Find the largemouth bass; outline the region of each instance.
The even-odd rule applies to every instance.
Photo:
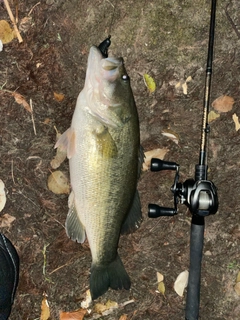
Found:
[[[109,287],[113,289],[129,289],[131,284],[130,279],[117,252],[120,233],[132,231],[139,227],[142,218],[139,197],[137,190],[137,182],[143,159],[140,144],[138,115],[128,76],[122,58],[109,57],[96,46],[92,46],[89,53],[85,83],[84,87],[78,97],[70,128],[59,138],[56,147],[66,148],[69,161],[72,192],[69,197],[69,210],[66,221],[66,233],[74,241],[83,243],[87,235],[92,257],[90,281],[90,291],[93,300],[107,291]]]

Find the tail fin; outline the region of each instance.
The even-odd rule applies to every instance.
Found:
[[[96,299],[107,291],[109,287],[115,290],[123,289],[129,290],[131,285],[130,279],[127,273],[119,256],[117,255],[114,261],[110,263],[110,264],[106,266],[98,265],[93,264],[91,268],[90,285],[90,289],[91,295],[93,300]]]

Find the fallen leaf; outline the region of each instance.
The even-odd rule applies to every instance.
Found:
[[[80,320],[84,319],[85,313],[86,315],[87,310],[85,309],[80,308],[80,309],[70,312],[66,312],[60,311],[60,320]]]
[[[90,290],[87,290],[85,294],[85,298],[81,303],[81,307],[85,309],[89,308],[90,304],[91,306],[92,300]]]
[[[119,320],[127,320],[127,316],[128,315],[124,314],[120,316]]]
[[[156,89],[156,84],[153,78],[147,74],[145,74],[143,75],[144,81],[144,82],[150,93],[153,93]]]
[[[32,113],[32,110],[30,106],[26,101],[22,95],[16,92],[12,92],[12,94],[14,97],[16,102],[19,104],[23,105],[23,106],[28,112]]]
[[[70,192],[70,187],[68,179],[63,172],[59,171],[55,171],[51,173],[51,174],[48,178],[48,186],[49,190],[56,194],[69,194]]]
[[[41,313],[40,320],[48,320],[50,317],[50,310],[49,305],[47,300],[47,296],[48,295],[44,294],[44,297],[42,301],[41,308]]]
[[[164,131],[163,130],[162,135],[163,135],[167,137],[177,144],[179,143],[179,138],[178,134],[177,134],[173,131],[169,129]]]
[[[4,20],[0,20],[0,38],[3,44],[5,44],[11,42],[15,36],[14,30],[11,28],[8,22]]]
[[[158,283],[163,281],[164,279],[164,277],[161,273],[157,272],[157,281]]]
[[[159,149],[155,149],[145,152],[144,155],[145,155],[144,162],[142,168],[143,171],[145,171],[149,170],[152,158],[157,158],[163,160],[166,154],[169,150],[170,149],[161,149],[157,148]]]
[[[234,103],[234,99],[232,97],[224,95],[223,95],[219,97],[212,102],[212,107],[216,110],[221,113],[222,112],[226,112],[231,111]]]
[[[215,120],[220,117],[220,114],[217,113],[212,110],[211,110],[208,115],[208,123],[209,123]]]
[[[55,100],[59,102],[63,101],[64,97],[65,98],[64,94],[60,93],[58,93],[54,92],[54,96]]]
[[[187,287],[189,274],[188,270],[184,270],[186,271],[181,272],[178,276],[174,283],[174,289],[177,294],[182,297],[184,292],[184,289]]]
[[[240,125],[238,116],[237,116],[235,112],[232,116],[232,118],[235,124],[235,129],[237,132],[240,128]]]
[[[240,272],[239,270],[236,281],[237,283],[240,282]]]
[[[162,281],[158,283],[158,290],[163,296],[165,293],[165,285],[163,281]]]
[[[234,289],[238,296],[240,296],[240,282],[237,282],[234,287]]]
[[[4,182],[0,179],[0,212],[2,211],[5,206],[6,202],[6,195]]]
[[[16,218],[6,213],[5,215],[4,213],[4,215],[0,217],[0,227],[2,228],[6,227],[10,227],[14,220],[15,222]]]

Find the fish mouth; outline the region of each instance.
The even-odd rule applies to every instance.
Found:
[[[113,96],[113,93],[116,85],[115,81],[120,77],[121,70],[123,65],[123,59],[121,58],[109,57],[105,58],[100,49],[93,45],[90,49],[88,60],[86,76],[85,85],[86,98],[88,107],[91,114],[98,118],[99,121],[108,126],[114,127],[118,127],[122,125],[122,122],[119,118],[115,113],[114,109],[116,110],[120,105],[118,101],[117,102]]]

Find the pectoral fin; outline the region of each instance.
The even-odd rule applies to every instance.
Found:
[[[124,221],[121,230],[121,234],[130,233],[134,231],[139,228],[141,223],[142,219],[141,205],[139,195],[137,189],[129,212]]]
[[[69,209],[65,225],[66,229],[66,232],[68,236],[71,240],[76,241],[80,243],[82,243],[84,242],[86,237],[85,230],[85,229],[78,215],[74,201],[74,195],[72,191],[69,197]]]
[[[70,127],[70,128],[63,133],[60,137],[55,145],[55,148],[60,148],[60,150],[65,151],[67,152],[67,156],[69,160],[75,153],[76,149],[76,137],[74,129]]]
[[[108,128],[102,125],[97,128],[96,129],[93,133],[95,135],[96,147],[99,152],[103,157],[108,158],[112,158],[117,156],[118,152],[118,150],[116,144],[108,130]]]

